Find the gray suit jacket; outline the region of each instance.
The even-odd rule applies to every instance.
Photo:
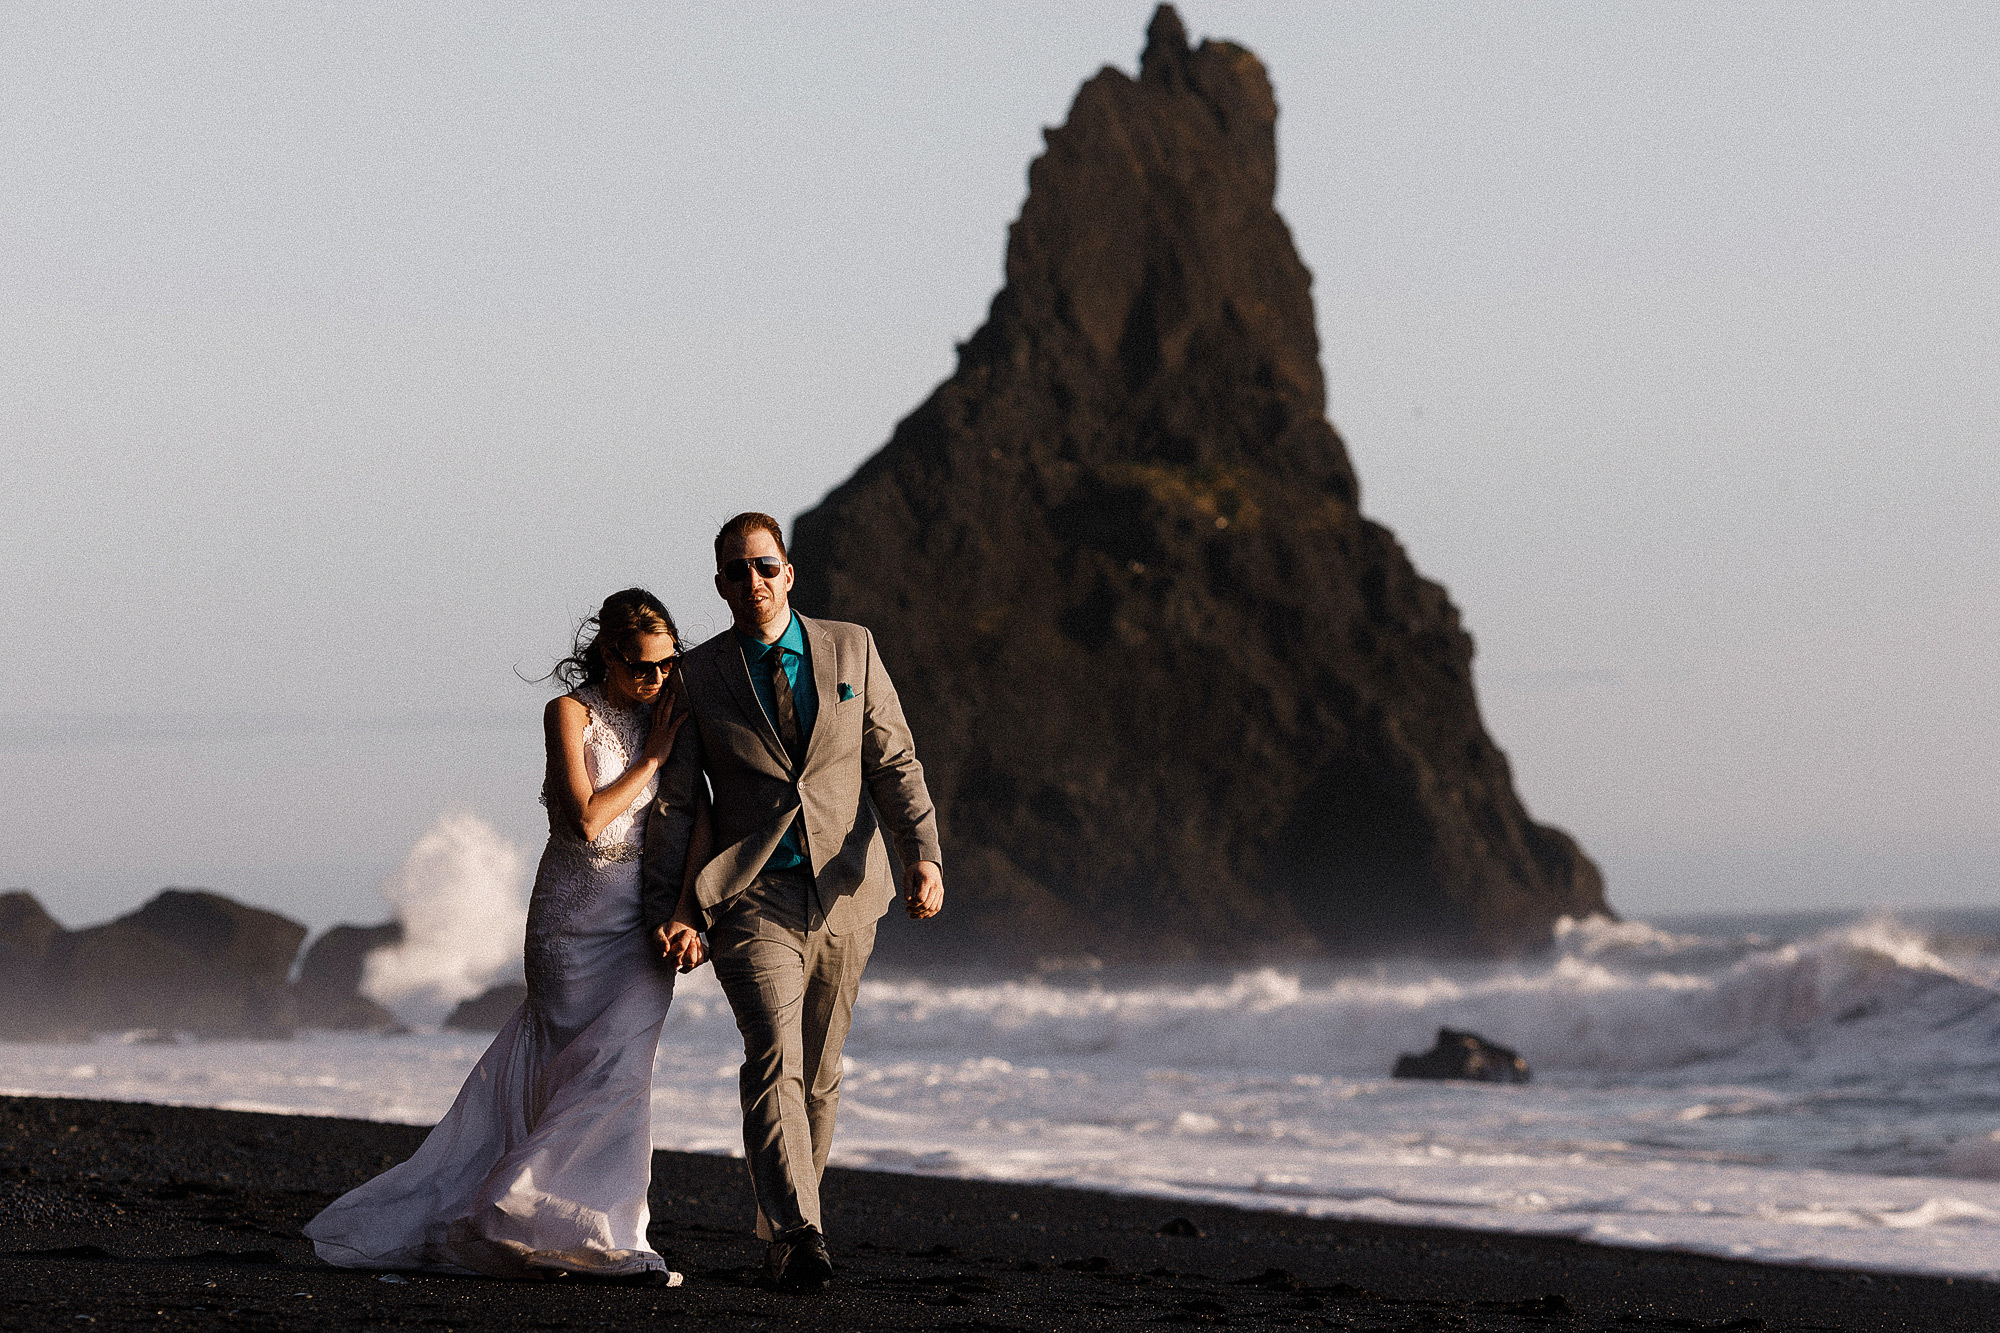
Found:
[[[885,825],[903,862],[942,861],[935,814],[899,700],[869,631],[860,625],[798,617],[808,640],[818,711],[802,765],[795,768],[753,690],[746,661],[733,631],[725,631],[685,654],[680,671],[692,717],[682,726],[661,776],[658,797],[649,813],[644,846],[643,909],[648,930],[672,920],[680,894],[699,781],[705,776],[712,792],[713,854],[692,885],[704,927],[759,874],[798,811],[804,811],[805,847],[828,931],[837,934],[878,920],[899,895],[880,831]]]

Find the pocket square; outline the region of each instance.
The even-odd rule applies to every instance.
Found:
[[[847,701],[855,698],[855,693],[851,685],[843,682],[838,685],[838,697],[840,701]]]

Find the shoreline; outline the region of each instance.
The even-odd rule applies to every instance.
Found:
[[[747,1184],[738,1158],[655,1151],[650,1238],[688,1283],[673,1290],[412,1276],[401,1282],[320,1264],[297,1229],[332,1197],[407,1155],[427,1132],[423,1127],[312,1116],[58,1098],[0,1096],[0,1290],[0,1328],[208,1325],[222,1316],[247,1327],[378,1327],[420,1323],[470,1329],[565,1323],[697,1323],[705,1327],[1100,1329],[1168,1323],[1387,1329],[1991,1329],[2000,1326],[2000,1284],[1763,1263],[1518,1233],[1338,1220],[1133,1194],[834,1168],[826,1174],[827,1227],[840,1278],[823,1297],[767,1294],[752,1284],[763,1248],[751,1234]]]
[[[1990,1178],[1772,1168],[1752,1163],[1681,1162],[1657,1182],[1640,1164],[1530,1163],[1521,1178],[1490,1164],[1465,1173],[1446,1166],[1433,1178],[1417,1179],[1378,1161],[1322,1164],[1332,1175],[1297,1178],[1250,1163],[1228,1142],[1216,1158],[1205,1138],[1183,1139],[1181,1157],[1138,1166],[1115,1159],[1103,1171],[1088,1147],[1018,1172],[986,1169],[977,1149],[945,1136],[932,1154],[906,1133],[874,1138],[865,1119],[847,1127],[836,1147],[836,1167],[969,1183],[1052,1187],[1189,1206],[1213,1206],[1359,1224],[1565,1240],[1623,1250],[1656,1251],[1842,1272],[2000,1282],[1989,1242],[2000,1186]],[[248,1069],[272,1076],[291,1094],[273,1100],[248,1094],[248,1083],[226,1098],[206,1074],[178,1101],[167,1086],[101,1086],[94,1066],[84,1086],[35,1080],[0,1087],[0,1097],[110,1101],[428,1127],[448,1102],[393,1095],[370,1111],[351,1096],[297,1098],[316,1065],[286,1065],[291,1043],[271,1043]],[[734,1078],[730,1078],[728,1124],[698,1092],[684,1105],[655,1103],[655,1115],[680,1128],[659,1150],[729,1158],[737,1144]],[[710,1070],[677,1073],[670,1083],[694,1088]],[[483,1034],[442,1034],[456,1045],[484,1046]],[[398,1085],[394,1063],[376,1068],[384,1088]],[[1406,1080],[1398,1089],[1422,1094],[1434,1085]],[[1725,1201],[1719,1209],[1700,1206],[1708,1197]]]

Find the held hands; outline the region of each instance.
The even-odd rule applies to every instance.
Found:
[[[655,929],[655,939],[661,949],[663,959],[672,964],[682,973],[690,972],[708,960],[708,949],[695,927],[678,919]]]
[[[925,860],[912,863],[905,870],[904,901],[906,910],[912,919],[921,920],[934,916],[942,909],[944,897],[944,884],[940,866],[935,862]]]
[[[655,929],[654,936],[664,960],[672,964],[682,973],[690,972],[709,960],[707,946],[694,925],[677,917],[674,921]],[[937,915],[943,906],[944,888],[941,869],[934,861],[919,861],[906,870],[904,897],[905,908],[911,918],[921,920]]]

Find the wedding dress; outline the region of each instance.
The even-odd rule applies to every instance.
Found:
[[[412,1157],[336,1200],[304,1228],[321,1259],[346,1268],[470,1271],[504,1277],[579,1275],[641,1278],[655,1271],[678,1283],[646,1239],[651,1153],[650,1100],[656,1047],[672,994],[674,973],[648,942],[640,914],[640,854],[647,806],[657,794],[655,780],[591,843],[564,827],[553,831],[539,866],[529,911],[524,949],[527,997],[482,1056],[447,1114]],[[583,736],[588,778],[597,791],[615,781],[641,752],[650,722],[650,708],[618,708],[595,686],[574,692],[590,714]]]

